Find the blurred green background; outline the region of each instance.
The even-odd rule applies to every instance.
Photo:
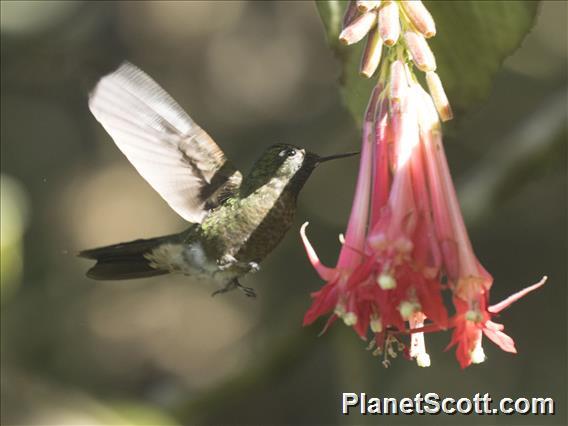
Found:
[[[476,252],[495,279],[491,301],[496,301],[547,274],[550,280],[544,289],[516,304],[500,318],[517,343],[519,354],[512,357],[486,342],[487,363],[461,371],[452,351],[443,352],[450,333],[427,336],[433,366],[425,370],[401,359],[385,370],[352,331],[339,324],[318,338],[322,322],[303,330],[301,320],[310,303],[309,293],[322,285],[307,261],[298,236],[299,224],[310,219],[310,236],[326,264],[334,264],[339,248],[337,237],[346,224],[357,170],[356,160],[331,163],[316,171],[302,193],[295,227],[264,265],[261,272],[244,280],[260,294],[256,301],[235,292],[211,299],[212,288],[175,276],[134,281],[98,283],[83,276],[90,263],[74,256],[79,249],[179,231],[185,224],[135,172],[88,111],[87,94],[99,77],[126,58],[153,76],[216,140],[239,167],[246,171],[261,150],[274,142],[296,143],[324,155],[358,149],[359,132],[340,101],[337,88],[338,64],[329,49],[313,2],[1,2],[1,381],[2,425],[376,424],[566,424],[567,340],[566,292],[567,234],[566,123],[567,93],[567,3],[543,1],[535,28],[497,74],[490,97],[445,126],[445,144]],[[418,392],[437,392],[442,396],[466,397],[488,392],[494,397],[554,397],[559,411],[555,416],[393,416],[385,418],[340,415],[341,391],[393,397],[413,396]]]

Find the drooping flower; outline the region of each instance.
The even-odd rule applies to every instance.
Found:
[[[456,346],[456,355],[462,369],[473,363],[481,363],[486,359],[481,343],[483,334],[503,350],[507,352],[516,353],[516,349],[512,338],[503,333],[504,325],[492,322],[491,318],[525,295],[541,287],[546,281],[547,277],[543,277],[539,282],[514,294],[498,304],[487,307],[486,293],[481,295],[477,300],[465,301],[458,297],[454,297],[454,305],[456,309],[456,313],[452,320],[454,328],[452,339],[448,347]]]
[[[326,285],[312,295],[313,301],[303,320],[306,326],[322,315],[330,315],[326,327],[339,317],[363,339],[371,337],[370,347],[383,356],[385,366],[399,349],[421,367],[430,366],[431,359],[426,350],[424,333],[454,329],[449,347],[456,346],[456,355],[462,368],[485,359],[481,343],[483,334],[507,352],[515,352],[514,341],[502,332],[503,326],[492,321],[492,317],[511,303],[544,284],[546,278],[496,305],[488,306],[489,292],[494,280],[475,256],[461,213],[444,151],[439,117],[444,121],[452,117],[451,108],[435,69],[435,59],[424,38],[435,35],[435,26],[431,17],[420,2],[375,2],[352,2],[346,12],[342,40],[352,44],[370,33],[361,65],[362,73],[369,77],[380,63],[379,79],[372,93],[363,122],[362,155],[353,206],[336,268],[323,266],[306,236],[306,224],[302,227],[301,236],[310,261]],[[419,84],[413,73],[414,67],[425,72],[431,96]],[[445,290],[451,292],[455,313],[449,317],[442,294]],[[398,40],[397,25],[405,29],[403,43]],[[375,21],[370,25],[369,12],[378,15],[378,29]],[[378,47],[382,43],[389,51]],[[408,343],[401,341],[409,335]]]
[[[332,310],[336,311],[335,315],[341,317],[347,325],[353,325],[353,317],[345,308],[345,298],[340,296],[345,290],[348,279],[358,265],[362,263],[365,242],[371,192],[371,188],[373,137],[373,127],[376,104],[381,90],[377,87],[373,92],[367,110],[363,126],[363,138],[358,178],[351,212],[344,241],[336,267],[332,269],[324,266],[320,262],[313,248],[305,236],[306,223],[302,226],[301,233],[309,259],[321,278],[327,282],[326,286],[312,295],[314,303],[304,317],[304,325],[310,324],[318,317]]]

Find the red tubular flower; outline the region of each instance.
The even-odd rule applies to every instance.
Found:
[[[393,334],[411,334],[410,343],[405,352],[421,366],[430,366],[430,358],[425,348],[424,333],[453,328],[453,335],[449,347],[456,346],[456,355],[462,367],[485,360],[481,343],[483,333],[505,351],[515,352],[513,340],[502,332],[503,326],[491,321],[491,317],[513,301],[543,284],[544,280],[502,304],[487,308],[492,278],[475,256],[463,220],[442,145],[440,126],[433,101],[420,85],[407,79],[408,67],[396,60],[391,67],[387,89],[376,86],[368,106],[363,129],[363,139],[359,173],[354,200],[344,243],[336,267],[332,269],[322,265],[305,234],[306,224],[302,227],[301,235],[311,262],[326,284],[321,290],[312,294],[313,302],[304,319],[304,325],[312,324],[319,316],[330,314],[326,329],[338,316],[362,338],[367,339],[369,328],[378,351],[387,358],[396,355],[393,343],[400,343]],[[452,290],[455,313],[450,319],[443,302],[442,290]]]
[[[332,269],[322,265],[316,253],[306,236],[305,230],[308,225],[307,221],[302,227],[301,232],[302,239],[310,261],[320,276],[327,284],[319,291],[311,294],[314,302],[304,317],[304,325],[309,325],[318,317],[335,310],[335,315],[342,317],[348,326],[356,323],[357,319],[353,312],[346,310],[345,297],[345,290],[349,276],[353,273],[354,269],[362,263],[371,191],[371,181],[374,117],[377,100],[381,90],[378,86],[373,92],[368,106],[363,129],[363,138],[359,172],[352,209],[345,237],[345,242],[342,247],[336,267]]]
[[[426,351],[424,333],[453,328],[453,334],[448,348],[456,346],[456,356],[462,368],[485,360],[481,344],[483,334],[505,351],[516,352],[513,339],[503,333],[503,325],[493,322],[491,318],[515,301],[544,284],[547,277],[494,306],[488,306],[489,294],[493,279],[475,256],[463,219],[444,151],[438,112],[443,120],[451,118],[451,109],[438,76],[433,71],[435,60],[422,35],[406,31],[406,46],[400,46],[393,37],[393,54],[384,54],[385,49],[391,49],[386,41],[377,86],[373,90],[363,123],[361,160],[354,199],[345,237],[336,267],[329,268],[321,264],[305,233],[307,223],[302,226],[301,236],[310,261],[326,284],[312,295],[312,304],[304,318],[304,326],[313,323],[318,317],[330,314],[326,327],[339,317],[363,339],[372,336],[371,346],[376,346],[375,353],[384,355],[384,365],[401,350],[421,367],[430,366],[430,357]],[[405,2],[406,13],[392,15],[405,21],[409,12],[413,25],[429,37],[435,34],[435,28],[423,6]],[[411,58],[420,69],[428,71],[427,81],[434,100],[417,82],[413,74]],[[399,7],[397,3],[386,2],[378,10],[380,27],[371,31],[371,42],[376,42],[377,32],[384,36],[385,7]],[[365,15],[354,18],[358,12],[351,5],[343,35],[359,26]],[[370,50],[363,59],[367,76],[373,74],[379,57],[370,58]],[[443,291],[451,291],[455,314],[449,318],[442,296]],[[372,13],[377,13],[376,4],[364,3]],[[406,345],[395,336],[411,335]],[[404,21],[406,29],[411,24]],[[415,39],[421,43],[411,43]]]
[[[464,368],[473,363],[480,363],[486,359],[481,345],[482,333],[505,352],[517,353],[513,339],[503,332],[504,326],[489,320],[494,316],[527,294],[541,287],[546,281],[548,277],[543,277],[539,282],[516,293],[496,305],[487,307],[486,299],[483,294],[475,301],[467,302],[458,297],[454,297],[454,305],[456,309],[456,313],[452,320],[454,330],[451,342],[446,349],[456,345],[456,355],[461,367]]]

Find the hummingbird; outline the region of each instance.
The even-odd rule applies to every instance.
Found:
[[[142,239],[81,251],[78,256],[94,260],[96,264],[88,270],[87,277],[98,280],[119,280],[141,278],[173,273],[181,273],[197,279],[211,280],[219,286],[213,295],[236,289],[242,290],[249,297],[256,297],[254,289],[240,285],[239,278],[249,273],[258,271],[260,262],[277,246],[292,225],[299,193],[315,168],[321,163],[358,154],[350,153],[322,157],[299,147],[287,144],[275,144],[266,149],[245,176],[229,161],[214,140],[149,76],[131,63],[125,62],[115,71],[101,78],[89,96],[89,109],[112,138],[117,146],[141,175],[182,218],[189,222],[188,228],[179,233],[147,239]]]

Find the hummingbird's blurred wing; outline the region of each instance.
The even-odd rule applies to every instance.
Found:
[[[242,175],[226,158],[223,152],[208,134],[194,122],[182,108],[155,82],[145,73],[130,63],[124,63],[114,72],[103,77],[90,94],[89,109],[110,135],[118,147],[142,176],[181,217],[190,222],[201,222],[208,210],[218,205],[241,185]]]

